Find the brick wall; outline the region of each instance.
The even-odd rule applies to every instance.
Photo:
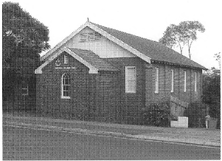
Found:
[[[120,115],[119,117],[120,111],[120,96],[119,77],[119,72],[99,72],[99,73],[96,77],[96,103],[96,107],[95,107],[93,112],[94,114],[94,120],[98,121],[109,122],[119,122],[120,120]]]
[[[55,69],[55,61],[53,61],[43,69],[43,73],[41,75],[37,75],[37,109],[41,109],[42,111],[54,114],[61,114],[66,113],[71,114],[75,117],[84,113],[88,114],[90,118],[98,121],[126,123],[140,123],[140,115],[143,108],[153,102],[163,101],[164,98],[167,98],[171,95],[187,102],[191,102],[200,99],[201,89],[201,70],[197,70],[186,68],[179,68],[175,66],[171,66],[162,64],[153,64],[149,65],[139,58],[110,58],[104,59],[119,70],[119,72],[100,72],[97,74],[88,74],[88,68],[73,58],[69,57],[70,62],[69,66],[77,67],[74,69]],[[125,66],[136,66],[136,93],[125,93]],[[61,78],[63,73],[70,73],[71,79],[71,99],[61,99]],[[159,67],[159,93],[154,93],[155,87],[155,67]],[[183,90],[184,70],[187,70],[187,90],[185,93]],[[174,69],[174,92],[171,94],[171,69]],[[198,83],[197,92],[194,92],[194,72],[197,72]],[[63,62],[63,53],[58,58]],[[67,66],[63,64],[60,66]]]
[[[120,103],[121,107],[120,108],[121,118],[122,122],[132,123],[136,123],[139,122],[140,117],[141,109],[145,107],[145,76],[144,74],[145,70],[144,65],[144,61],[138,58],[106,58],[108,59],[104,59],[120,70],[120,79],[119,83],[120,89],[120,98],[121,102]],[[136,76],[137,74],[136,83],[136,93],[126,93],[125,90],[125,66],[135,66],[136,68]]]
[[[90,77],[88,73],[88,68],[74,59],[68,55],[69,59],[69,65],[65,65],[62,63],[61,68],[62,67],[65,66],[69,66],[76,67],[76,69],[55,69],[55,63],[56,59],[49,64],[43,69],[43,73],[41,75],[37,75],[37,108],[47,113],[58,114],[68,113],[70,114],[77,115],[77,111],[80,110],[86,110],[88,105],[88,89],[87,87]],[[71,99],[62,99],[61,96],[61,78],[64,73],[69,73],[71,78]],[[57,58],[59,59],[63,62],[63,58],[64,53]]]
[[[162,64],[156,64],[148,65],[147,63],[145,72],[146,78],[146,105],[149,105],[150,103],[163,101],[167,99],[171,95],[183,101],[190,102],[197,101],[195,100],[200,100],[201,94],[202,78],[202,71],[188,68],[184,68]],[[155,67],[159,68],[159,93],[155,93]],[[171,92],[171,69],[175,70],[174,71],[174,92]],[[194,92],[194,72],[197,72],[198,79],[197,80],[197,90],[198,91]],[[187,85],[186,92],[184,92],[184,71],[186,71],[186,77]]]
[[[70,115],[67,117],[71,117],[81,119],[90,119],[98,121],[111,122],[117,122],[120,120],[119,111],[120,94],[119,81],[119,72],[100,72],[97,74],[88,74],[88,68],[73,58],[68,55],[70,64],[65,66],[62,62],[61,67],[66,66],[76,67],[76,69],[55,69],[55,60],[50,63],[43,69],[43,73],[41,75],[37,75],[37,102],[36,104],[38,109],[44,112],[55,116],[60,115],[58,116]],[[71,78],[71,99],[61,99],[61,78],[64,73],[69,73]],[[63,63],[63,57],[64,53],[58,57]]]

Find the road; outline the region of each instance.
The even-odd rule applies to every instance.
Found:
[[[128,139],[120,138],[91,135],[87,135],[81,134],[64,132],[60,131],[52,131],[41,129],[32,129],[21,127],[15,127],[3,125],[3,159],[12,160],[44,160],[51,159],[55,160],[80,159],[102,159],[123,160],[127,159],[140,160],[150,160],[159,159],[163,160],[170,159],[176,160],[185,159],[196,159],[207,160],[220,159],[220,148],[215,148],[203,147],[190,145],[174,144],[157,142],[137,140]]]

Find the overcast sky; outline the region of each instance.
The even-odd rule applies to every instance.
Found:
[[[161,38],[166,28],[171,24],[178,24],[182,21],[192,21],[196,20],[203,24],[206,30],[204,33],[198,34],[198,38],[191,47],[192,59],[202,65],[208,68],[214,67],[218,67],[218,63],[215,61],[214,54],[222,51],[222,17],[221,19],[222,11],[221,7],[222,5],[221,0],[144,0],[61,0],[11,0],[11,2],[18,2],[23,9],[30,13],[33,17],[37,19],[49,28],[50,45],[53,47],[63,39],[74,31],[80,26],[85,23],[89,16],[90,21],[102,25],[149,39],[157,41]],[[185,48],[184,55],[188,55]]]

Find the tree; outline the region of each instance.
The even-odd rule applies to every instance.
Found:
[[[197,21],[184,21],[179,24],[179,28],[181,29],[183,34],[182,35],[182,39],[188,47],[188,52],[190,60],[191,58],[191,48],[193,41],[195,41],[197,38],[197,32],[202,32],[202,34],[205,30],[204,26],[199,22]]]
[[[182,33],[181,28],[180,28],[177,26],[173,24],[172,23],[169,27],[168,26],[166,30],[163,35],[163,37],[158,41],[161,43],[165,45],[170,48],[177,47],[179,47],[181,55],[183,52],[184,42],[182,38]]]
[[[175,47],[179,46],[180,50],[181,55],[182,54],[184,46],[187,46],[188,48],[189,57],[191,60],[191,48],[193,41],[195,41],[197,38],[197,32],[204,32],[205,30],[204,26],[201,23],[197,21],[184,21],[177,25],[171,24],[166,30],[163,35],[163,37],[158,41],[161,43],[169,47]]]
[[[212,68],[211,71],[203,75],[203,86],[202,99],[203,103],[206,103],[209,107],[210,108],[209,111],[210,116],[216,118],[220,119],[220,73],[216,72],[219,71],[214,68]],[[218,126],[216,127],[219,127],[219,123]],[[220,121],[217,122],[220,123]]]
[[[217,62],[218,60],[219,68],[220,70],[221,66],[221,54],[220,56],[221,52],[217,52],[219,53],[215,53],[214,56],[216,59]]]
[[[27,12],[20,7],[18,3],[4,2],[2,5],[2,43],[3,75],[3,98],[5,99],[12,94],[15,87],[15,81],[20,81],[24,79],[31,79],[34,75],[34,71],[39,64],[40,58],[39,54],[50,47],[48,43],[49,37],[48,38],[49,31],[47,27],[40,22],[34,18]]]

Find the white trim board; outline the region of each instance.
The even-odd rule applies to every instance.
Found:
[[[89,73],[92,74],[96,74],[98,73],[98,69],[97,68],[93,66],[82,58],[69,49],[65,47],[61,49],[44,62],[42,65],[35,70],[35,74],[42,74],[42,69],[55,59],[62,53],[65,52],[69,54],[74,58],[83,64],[87,67],[89,68]]]
[[[145,55],[129,45],[118,39],[105,31],[93,24],[88,21],[86,23],[81,26],[75,31],[73,32],[67,37],[59,43],[53,48],[49,51],[43,56],[39,59],[42,61],[48,58],[49,60],[51,55],[52,56],[53,56],[52,54],[57,50],[60,48],[68,41],[76,35],[83,29],[86,27],[88,27],[94,30],[102,35],[113,42],[117,44],[128,51],[137,56],[143,60],[149,63],[151,63],[151,58]]]

